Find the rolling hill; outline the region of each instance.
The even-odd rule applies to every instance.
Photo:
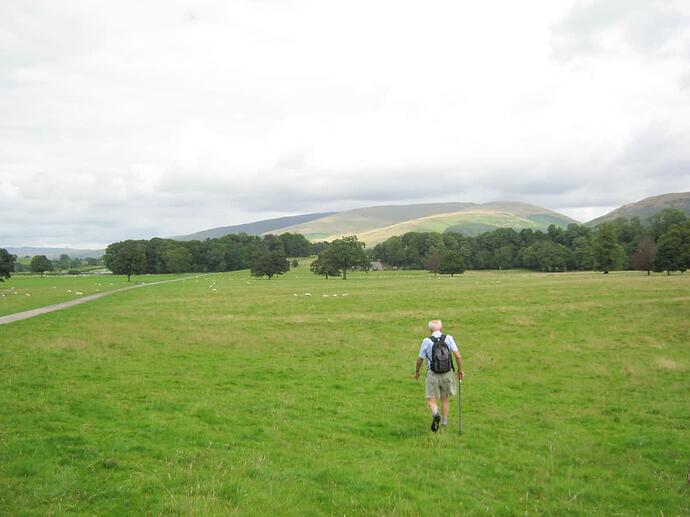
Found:
[[[190,240],[204,240],[210,238],[222,237],[223,235],[245,233],[252,235],[258,235],[275,231],[281,228],[292,225],[296,225],[329,216],[333,213],[331,212],[325,212],[283,217],[230,226],[218,227],[198,232],[191,234],[171,237],[172,239],[185,241]]]
[[[636,202],[624,205],[600,217],[594,219],[586,223],[587,226],[595,226],[604,222],[612,221],[619,217],[638,217],[642,221],[664,209],[669,208],[673,208],[681,210],[690,215],[690,192],[683,192],[679,193],[670,193],[652,197],[648,197]]]
[[[474,235],[501,227],[545,229],[551,224],[563,227],[576,221],[556,212],[526,203],[510,202],[493,202],[484,204],[468,203],[446,203],[378,206],[363,208],[341,212],[308,222],[274,230],[275,233],[293,232],[303,234],[311,240],[330,240],[346,235],[355,234],[370,247],[394,235],[400,235],[410,231],[456,231],[470,235]]]

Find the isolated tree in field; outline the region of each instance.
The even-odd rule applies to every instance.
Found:
[[[442,274],[450,274],[452,277],[455,273],[459,274],[464,273],[465,267],[462,255],[458,252],[452,251],[446,251],[440,256],[439,271]]]
[[[619,243],[615,226],[610,223],[602,223],[596,229],[592,239],[591,246],[594,263],[595,268],[607,274],[611,270],[618,268],[622,264],[625,259],[625,255],[623,247]]]
[[[167,273],[179,273],[191,271],[192,267],[192,255],[190,251],[183,247],[174,247],[166,250],[163,254],[163,260]]]
[[[660,237],[657,243],[657,251],[655,259],[655,271],[666,271],[668,276],[672,271],[684,271],[688,268],[687,260],[687,256],[690,255],[690,229],[686,230],[681,225],[672,225],[669,230]]]
[[[40,273],[43,278],[44,272],[53,270],[53,265],[51,261],[44,255],[37,255],[32,258],[30,265],[30,270],[35,273]]]
[[[9,253],[6,249],[0,248],[0,282],[4,281],[5,278],[9,279],[11,277],[11,273],[15,271],[16,256]]]
[[[326,250],[319,255],[320,259],[323,255],[324,260],[329,262],[342,272],[343,279],[347,279],[347,271],[356,268],[365,268],[370,266],[370,261],[364,250],[364,243],[358,241],[357,236],[348,236],[333,241],[327,250]]]
[[[648,235],[643,237],[631,258],[632,265],[636,270],[645,271],[649,274],[654,265],[654,261],[656,254],[656,246],[652,237],[653,236]]]
[[[269,280],[275,275],[281,275],[289,270],[290,266],[287,257],[282,249],[278,249],[266,253],[255,259],[251,265],[251,275],[259,277],[264,276],[268,276]]]
[[[106,249],[104,256],[104,264],[115,274],[121,274],[126,275],[129,283],[132,274],[141,274],[145,272],[146,266],[146,245],[140,241],[129,240],[109,245]]]
[[[297,268],[299,265],[299,263],[297,259],[293,259],[290,264],[291,266],[291,268]]]
[[[438,249],[435,248],[431,250],[424,263],[424,266],[427,271],[434,273],[435,277],[439,271],[441,255]]]
[[[340,276],[341,274],[340,270],[333,262],[329,261],[323,256],[324,252],[323,252],[310,264],[310,270],[314,273],[323,276],[327,279],[331,276]]]
[[[57,262],[57,266],[62,270],[66,270],[70,269],[72,261],[68,254],[61,254]]]

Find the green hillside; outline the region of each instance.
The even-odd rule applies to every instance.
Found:
[[[615,220],[616,218],[623,217],[627,218],[638,217],[643,221],[647,218],[652,216],[664,209],[669,208],[679,209],[690,215],[690,192],[684,192],[680,193],[672,193],[645,198],[637,202],[624,205],[602,216],[585,223],[589,226],[595,226],[601,223]]]
[[[357,234],[411,220],[437,214],[454,212],[477,206],[473,203],[433,203],[431,204],[392,205],[367,207],[340,212],[306,223],[287,226],[276,231],[276,233],[289,232],[301,233],[311,239],[327,239],[333,236],[338,236],[348,234]]]
[[[444,203],[397,206],[381,206],[364,208],[338,213],[313,221],[280,229],[275,233],[290,232],[302,233],[311,240],[331,240],[347,234],[357,234],[359,238],[370,246],[374,245],[390,237],[412,231],[457,231],[470,235],[474,235],[501,227],[545,229],[551,224],[563,227],[575,221],[559,213],[526,203],[508,202],[479,203]]]
[[[211,238],[215,238],[230,234],[246,233],[251,235],[255,235],[272,232],[282,227],[304,223],[330,215],[333,212],[325,212],[283,217],[230,226],[219,227],[205,230],[191,234],[171,237],[172,239],[185,241],[194,240],[203,240]]]
[[[370,247],[396,235],[401,235],[410,231],[423,232],[458,232],[467,235],[475,235],[500,228],[507,228],[522,229],[527,228],[544,230],[551,224],[564,227],[567,223],[563,224],[563,220],[558,218],[546,219],[540,216],[522,217],[513,213],[483,210],[477,210],[445,214],[441,214],[413,220],[359,234],[359,238]]]

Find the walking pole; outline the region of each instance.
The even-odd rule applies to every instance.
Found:
[[[459,380],[458,385],[458,391],[459,411],[459,435],[462,435],[462,380]]]

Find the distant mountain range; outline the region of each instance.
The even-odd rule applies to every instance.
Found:
[[[551,224],[563,227],[576,221],[562,214],[538,206],[516,202],[496,202],[480,204],[465,202],[440,203],[376,206],[323,214],[309,214],[292,218],[273,219],[240,226],[219,228],[175,238],[181,240],[204,238],[242,231],[255,234],[273,233],[278,234],[287,232],[304,234],[311,241],[332,240],[344,235],[356,234],[359,239],[371,246],[383,241],[391,236],[413,231],[457,231],[469,235],[475,235],[501,227],[545,229]]]
[[[601,223],[612,221],[619,217],[629,218],[634,217],[638,217],[642,221],[664,209],[669,208],[680,209],[690,216],[690,192],[683,192],[679,193],[670,193],[646,198],[636,202],[624,205],[600,217],[594,219],[586,223],[589,226],[595,226]]]
[[[518,202],[493,202],[480,204],[467,202],[437,203],[376,206],[337,212],[314,213],[263,220],[245,224],[212,228],[191,234],[170,237],[177,240],[203,240],[243,232],[254,235],[277,234],[288,232],[303,234],[312,241],[331,240],[341,236],[355,234],[370,247],[392,236],[412,231],[461,232],[467,235],[475,235],[503,227],[518,229],[528,228],[546,230],[551,223],[562,228],[577,221],[557,212],[530,204]],[[587,222],[589,227],[620,217],[638,217],[643,220],[666,208],[680,209],[690,215],[690,191],[649,197],[634,203],[624,205],[602,216]],[[20,257],[43,254],[52,259],[64,253],[74,258],[100,257],[105,250],[35,247],[5,247],[8,251]]]
[[[412,231],[461,232],[467,235],[475,235],[502,227],[518,229],[528,228],[546,230],[551,223],[561,227],[578,222],[553,210],[521,202],[493,202],[480,204],[465,202],[437,203],[376,206],[337,212],[314,214],[266,220],[244,225],[217,228],[175,238],[181,240],[200,239],[244,231],[250,234],[282,233],[289,232],[302,234],[312,241],[331,240],[344,235],[355,234],[370,247],[394,235],[400,235]],[[665,208],[676,208],[684,211],[690,215],[690,192],[666,194],[647,198],[637,202],[625,205],[607,214],[586,223],[589,227],[620,217],[640,217],[641,221]]]
[[[276,233],[290,232],[303,234],[310,240],[331,240],[349,234],[356,234],[360,240],[372,246],[385,240],[390,237],[412,231],[422,232],[429,231],[458,231],[470,236],[502,227],[545,229],[551,224],[564,227],[576,221],[562,214],[526,203],[508,202],[480,203],[443,203],[381,206],[363,208],[341,212],[309,222],[280,229]]]
[[[326,212],[322,213],[317,213],[283,217],[230,226],[219,227],[201,231],[192,234],[170,237],[176,240],[202,240],[219,237],[230,234],[246,233],[252,235],[258,235],[275,231],[281,228],[306,223],[311,221],[329,216],[335,212]]]
[[[44,255],[50,259],[58,259],[61,254],[66,254],[73,258],[98,258],[102,256],[105,250],[103,249],[85,249],[63,248],[41,247],[5,247],[9,253],[13,254],[20,258],[27,256]]]

